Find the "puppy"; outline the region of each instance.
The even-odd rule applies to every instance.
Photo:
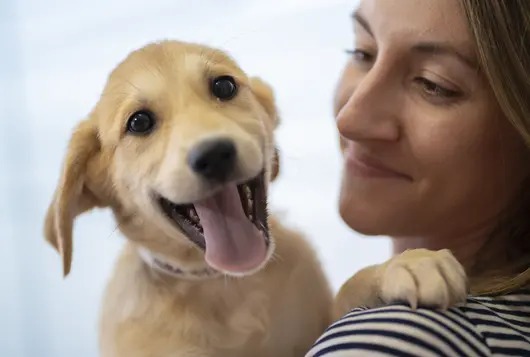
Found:
[[[333,316],[358,305],[376,306],[397,299],[425,299],[410,287],[415,282],[410,275],[421,259],[397,257],[380,266],[363,271],[346,284],[334,307],[332,293],[314,251],[301,235],[283,226],[267,212],[267,186],[278,175],[279,163],[273,135],[278,119],[273,92],[261,79],[249,77],[222,51],[197,44],[162,40],[134,51],[111,72],[100,99],[87,118],[78,125],[72,134],[60,179],[45,221],[45,238],[61,253],[64,276],[70,272],[72,257],[72,227],[77,216],[94,208],[110,208],[127,241],[105,291],[100,320],[100,348],[102,357],[302,357],[332,321]],[[454,287],[466,279],[458,275],[460,266],[430,251],[418,255],[430,261],[445,261],[446,275],[434,264],[428,271],[433,275],[457,277],[457,283],[443,278],[437,283],[452,294],[446,299],[433,297],[435,305],[455,301]],[[383,279],[404,267],[405,272],[400,281]]]

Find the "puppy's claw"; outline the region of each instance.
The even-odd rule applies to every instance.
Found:
[[[385,303],[396,302],[407,302],[413,309],[417,308],[418,301],[417,298],[418,294],[417,285],[412,274],[408,271],[406,266],[402,265],[399,261],[391,261],[385,270],[381,284],[381,298]]]
[[[407,302],[413,310],[420,306],[425,306],[444,310],[458,303],[464,302],[467,295],[467,280],[464,268],[448,250],[433,251],[422,249],[418,249],[405,252],[393,258],[380,267],[380,298],[386,303]]]

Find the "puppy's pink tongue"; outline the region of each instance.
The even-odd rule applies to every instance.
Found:
[[[258,267],[266,258],[267,249],[264,236],[247,217],[243,209],[237,188],[234,184],[221,192],[194,205],[202,226],[206,243],[206,262],[214,268],[227,272],[242,273]]]

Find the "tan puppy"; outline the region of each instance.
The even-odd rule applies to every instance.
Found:
[[[65,275],[69,274],[72,257],[72,226],[77,216],[95,207],[110,207],[127,242],[108,284],[101,313],[100,344],[102,357],[302,357],[332,320],[332,295],[314,251],[298,233],[289,230],[267,214],[267,186],[279,170],[272,133],[278,121],[272,90],[258,78],[250,78],[223,52],[200,45],[173,41],[165,41],[148,45],[130,54],[110,75],[101,98],[87,119],[80,123],[72,135],[60,181],[46,218],[45,237],[61,253]],[[422,252],[415,256],[402,255],[378,267],[369,268],[350,280],[341,292],[335,314],[358,305],[374,306],[394,300],[425,301],[444,306],[459,299],[466,284],[459,265],[444,253]],[[434,282],[446,291],[448,296],[429,296],[415,290]],[[415,270],[426,262],[437,263],[428,267],[429,279],[415,281]],[[395,271],[399,279],[384,279]]]

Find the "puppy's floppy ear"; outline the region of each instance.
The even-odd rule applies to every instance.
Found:
[[[261,105],[272,120],[274,129],[278,126],[279,122],[279,116],[278,111],[276,105],[274,93],[272,89],[268,84],[258,77],[250,77],[250,83],[251,89]]]
[[[275,180],[279,174],[280,172],[280,157],[278,148],[275,148],[274,155],[272,160],[271,175],[270,180],[271,182]]]
[[[273,128],[276,129],[280,122],[278,111],[276,104],[274,93],[271,87],[261,79],[258,77],[251,77],[250,80],[250,85],[252,90],[254,94],[265,111],[272,120]],[[275,148],[274,154],[272,162],[271,173],[271,182],[275,180],[279,173],[280,167],[280,159],[279,152],[278,148]]]
[[[72,236],[74,220],[79,215],[95,207],[100,205],[96,197],[87,186],[88,168],[89,162],[100,152],[100,145],[96,130],[90,119],[80,123],[75,129],[70,140],[62,170],[62,174],[45,218],[44,231],[45,239],[61,254],[63,269],[63,274],[66,278],[70,271],[72,258]]]

